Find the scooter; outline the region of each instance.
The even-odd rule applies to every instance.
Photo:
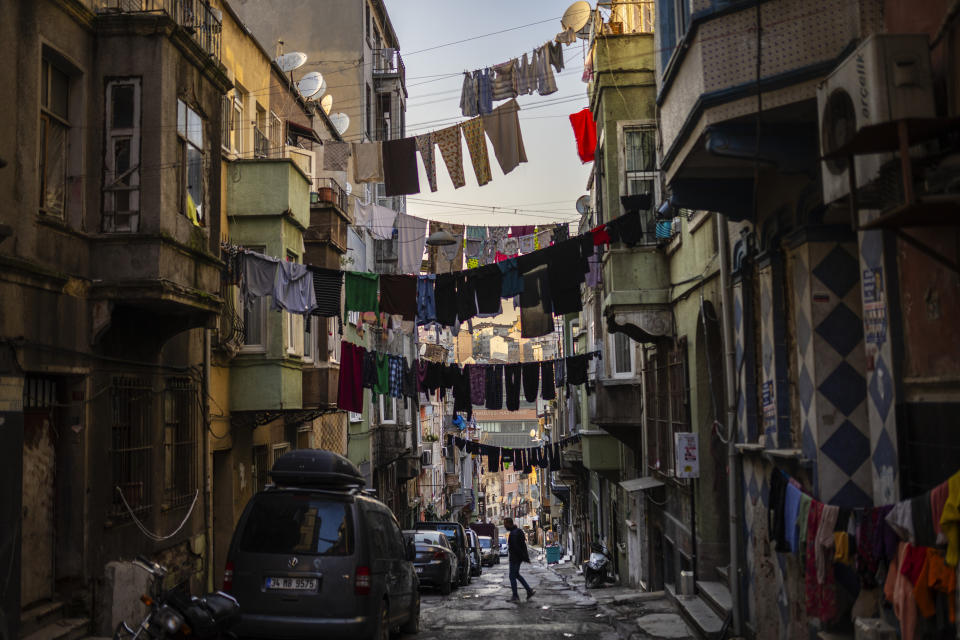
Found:
[[[237,599],[218,590],[203,597],[190,596],[185,583],[178,584],[167,590],[163,590],[163,582],[168,572],[166,568],[139,555],[133,562],[134,566],[146,571],[152,576],[150,594],[141,595],[141,601],[151,609],[135,629],[123,621],[115,628],[113,640],[164,640],[176,638],[182,640],[187,636],[201,640],[210,640],[235,637],[228,631],[239,618],[240,608]]]
[[[608,576],[609,568],[612,562],[612,556],[604,545],[594,541],[591,545],[591,555],[584,567],[584,575],[587,588],[592,588],[599,587],[608,582],[612,583],[616,581],[612,576]]]

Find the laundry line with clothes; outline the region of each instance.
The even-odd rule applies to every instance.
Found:
[[[399,316],[420,326],[436,323],[448,327],[457,327],[475,317],[490,317],[502,313],[502,299],[514,299],[520,309],[521,337],[528,338],[543,336],[555,331],[553,316],[582,311],[580,285],[600,276],[595,246],[619,242],[633,247],[642,237],[638,213],[632,211],[588,232],[521,255],[495,256],[496,262],[475,268],[436,274],[385,274],[331,269],[295,263],[247,250],[238,253],[241,296],[247,306],[257,298],[269,296],[274,300],[272,308],[298,314],[341,317],[341,290],[344,311],[383,313]]]
[[[448,434],[447,439],[447,446],[451,448],[455,447],[467,454],[486,457],[487,463],[486,472],[496,473],[502,468],[507,470],[512,463],[516,471],[526,474],[532,473],[535,467],[551,471],[559,471],[562,467],[562,451],[573,444],[579,443],[581,439],[580,435],[567,436],[554,443],[545,443],[539,446],[522,448],[501,447],[479,443],[471,440]]]
[[[869,618],[881,616],[881,608],[891,608],[900,625],[901,638],[909,640],[955,628],[956,571],[960,552],[960,470],[936,487],[917,496],[889,505],[859,508],[849,508],[823,503],[803,490],[799,481],[775,467],[769,477],[768,535],[777,553],[798,553],[804,572],[806,613],[826,624],[836,621],[846,609],[840,603],[852,603],[853,615]]]

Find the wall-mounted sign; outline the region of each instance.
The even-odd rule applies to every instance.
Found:
[[[676,477],[681,478],[699,478],[699,472],[698,434],[693,432],[679,432],[674,434],[675,441]]]

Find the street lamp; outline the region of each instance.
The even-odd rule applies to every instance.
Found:
[[[426,244],[431,247],[440,246],[449,246],[457,243],[456,239],[449,231],[441,229],[441,230],[433,232],[426,240]]]

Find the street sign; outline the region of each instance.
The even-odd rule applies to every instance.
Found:
[[[679,432],[674,434],[675,439],[676,477],[681,478],[699,478],[699,472],[698,434],[690,432]]]

